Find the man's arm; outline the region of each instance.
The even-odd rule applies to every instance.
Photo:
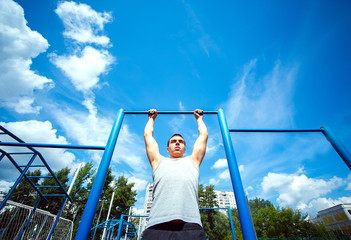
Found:
[[[207,128],[203,120],[203,110],[196,109],[194,112],[194,115],[196,119],[198,126],[199,136],[195,142],[192,154],[190,158],[191,158],[196,166],[200,167],[202,161],[205,155],[207,145],[208,133]]]
[[[147,156],[149,160],[151,166],[153,170],[157,167],[160,161],[161,157],[160,153],[159,152],[159,148],[157,143],[155,139],[153,138],[154,122],[157,116],[157,110],[152,108],[149,112],[148,117],[148,121],[145,127],[144,132],[144,138]]]

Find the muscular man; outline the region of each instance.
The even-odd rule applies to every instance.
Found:
[[[207,128],[203,120],[203,111],[198,109],[193,112],[196,119],[198,127],[199,135],[194,145],[192,155],[184,157],[186,146],[184,138],[179,134],[174,134],[169,140],[167,144],[167,150],[169,154],[169,158],[162,156],[159,152],[159,148],[157,143],[153,136],[153,128],[157,113],[156,109],[149,110],[148,121],[145,127],[144,136],[147,156],[151,165],[153,173],[154,188],[153,193],[153,204],[151,210],[147,227],[143,234],[142,240],[165,240],[169,239],[190,240],[202,240],[206,239],[202,226],[199,210],[198,199],[198,190],[199,168],[204,157],[206,150],[208,135]]]

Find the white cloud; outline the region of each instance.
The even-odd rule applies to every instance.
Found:
[[[25,20],[23,8],[18,4],[11,0],[4,0],[0,2],[0,78],[0,106],[11,108],[20,113],[39,113],[40,107],[34,105],[35,100],[33,90],[38,90],[49,89],[53,87],[53,81],[43,76],[38,75],[35,71],[31,70],[32,58],[36,57],[41,53],[46,51],[49,45],[46,39],[39,33],[30,29],[27,25],[27,21]]]
[[[271,72],[256,80],[254,71],[256,66],[257,60],[255,59],[244,67],[243,71],[232,87],[229,100],[225,104],[224,103],[227,117],[228,125],[232,127],[249,128],[270,128],[289,127],[292,123],[292,116],[294,112],[292,99],[294,82],[297,69],[295,66],[291,67],[284,67],[280,62],[276,63]],[[255,126],[252,125],[253,122]]]
[[[207,34],[202,25],[201,22],[194,11],[190,4],[185,1],[182,1],[183,4],[185,8],[189,22],[190,29],[193,34],[197,37],[197,41],[200,48],[204,51],[208,58],[209,56],[210,58],[210,51],[217,53],[221,52],[218,46],[214,41],[209,34]]]
[[[227,163],[227,159],[220,159],[216,161],[211,168],[212,169],[218,169],[228,167]]]
[[[26,142],[33,143],[62,144],[68,144],[66,138],[57,134],[57,130],[53,128],[51,122],[47,121],[43,122],[34,120],[29,121],[13,122],[6,123],[0,122],[0,126],[1,125],[21,139]],[[75,161],[75,155],[69,152],[64,149],[60,149],[36,148],[42,155],[49,165],[52,170],[56,171],[61,169],[67,167],[74,169],[77,167]],[[0,175],[7,179],[16,178],[18,170],[15,170],[10,164],[5,167],[0,168]],[[14,149],[21,152],[26,150],[24,148],[6,147],[2,147],[8,152],[14,151]],[[30,159],[26,156],[20,156],[16,155],[16,160],[20,162],[26,159]],[[4,141],[9,141],[9,139],[6,135],[2,135],[1,139]],[[39,158],[37,158],[36,162],[39,162]],[[41,170],[45,173],[45,168]],[[23,162],[24,165],[27,162]]]
[[[144,209],[139,209],[134,207],[133,209],[132,207],[132,215],[144,215],[145,213],[144,214]]]
[[[139,179],[133,176],[133,177],[128,178],[128,183],[134,183],[133,191],[134,190],[135,190],[139,192],[140,191],[145,191],[146,189],[147,181],[142,179]]]
[[[313,209],[317,209],[317,205],[314,207],[314,203],[320,205],[322,200],[325,195],[338,188],[345,184],[345,182],[343,179],[336,177],[327,180],[314,178],[310,178],[298,171],[297,173],[292,174],[278,173],[274,173],[270,172],[263,179],[261,185],[263,194],[278,193],[277,201],[280,206],[285,207],[289,207],[296,208],[304,210]]]
[[[63,71],[66,76],[71,80],[75,88],[79,91],[86,92],[97,86],[99,82],[99,76],[108,72],[110,66],[114,61],[114,57],[109,54],[108,51],[102,50],[98,50],[87,45],[79,55],[62,56],[52,55],[51,59],[54,64]]]
[[[94,109],[88,113],[84,112],[72,111],[68,110],[55,110],[56,118],[69,138],[73,139],[82,145],[88,145],[105,146],[111,131],[113,123],[113,119],[100,117]],[[113,162],[118,164],[125,163],[137,173],[143,173],[147,168],[147,163],[143,139],[131,131],[126,123],[124,123],[120,130],[117,142],[112,159]],[[99,162],[102,156],[102,152],[98,151],[91,151],[93,155],[93,160]]]
[[[348,184],[346,188],[346,190],[350,190],[351,192],[351,174],[349,174],[346,181],[348,182]]]
[[[2,180],[0,180],[0,192],[8,192],[12,186],[13,186],[14,182],[9,182]]]
[[[228,169],[225,170],[219,174],[219,178],[222,180],[229,180],[230,178],[230,174]]]
[[[212,178],[209,180],[209,184],[213,185],[217,185],[220,181],[221,180],[214,178]]]
[[[78,4],[74,2],[65,1],[60,3],[55,11],[62,20],[65,27],[64,36],[72,39],[80,43],[93,43],[101,45],[106,46],[108,45],[110,41],[108,37],[103,35],[98,35],[103,31],[104,25],[112,20],[111,14],[106,12],[100,13],[92,9],[89,5],[85,4]]]
[[[312,216],[316,216],[318,211],[320,211],[333,206],[344,203],[350,203],[351,201],[351,197],[341,197],[336,199],[328,198],[320,198],[314,199],[307,204],[304,204],[300,205],[300,210],[309,214]]]

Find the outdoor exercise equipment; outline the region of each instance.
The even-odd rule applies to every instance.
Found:
[[[254,229],[251,217],[245,195],[234,150],[230,136],[230,131],[227,124],[223,109],[219,109],[218,111],[204,111],[203,114],[214,114],[218,116],[219,123],[227,158],[229,170],[231,178],[239,215],[243,236],[245,240],[257,239]],[[136,115],[141,114],[148,114],[148,111],[126,111],[121,108],[118,112],[109,137],[104,154],[101,161],[90,195],[83,214],[83,218],[85,221],[80,224],[76,237],[76,239],[87,239],[89,235],[90,230],[103,185],[117,139],[122,123],[125,114],[132,114]],[[324,134],[341,157],[349,167],[351,170],[351,155],[347,150],[335,137],[327,127],[323,127],[319,130]],[[193,114],[193,111],[158,111],[158,115],[167,114]],[[232,129],[231,131],[236,131]]]
[[[6,142],[0,141],[0,146],[24,147],[25,151],[10,152],[0,148],[0,161],[6,157],[15,167],[20,173],[20,175],[15,182],[3,200],[0,205],[0,211],[4,208],[16,188],[24,177],[39,195],[39,198],[29,215],[26,219],[26,221],[16,239],[21,239],[25,232],[42,199],[49,203],[48,197],[55,198],[60,198],[64,197],[64,200],[61,206],[49,233],[47,238],[50,239],[59,220],[67,199],[73,202],[69,194],[70,190],[67,192],[54,173],[41,153],[32,147],[58,148],[77,149],[104,150],[104,147],[92,146],[77,146],[71,145],[49,144],[30,143],[26,143],[14,134],[2,126],[0,126],[0,135],[4,136],[14,142]],[[39,179],[48,178],[54,178],[56,185],[51,185],[45,186],[39,185],[35,185],[31,179],[35,178]],[[27,171],[31,168],[42,168],[47,170],[49,174],[44,176],[28,176]],[[21,164],[16,161],[16,157],[22,156],[27,155],[31,158],[26,164]],[[62,192],[59,194],[44,194],[41,189],[55,188]],[[33,164],[38,158],[41,164]],[[5,234],[4,230],[0,235],[0,239]]]
[[[322,132],[343,160],[347,166],[351,169],[351,154],[335,136],[327,126],[324,126],[319,129],[293,130],[266,130],[262,129],[254,130],[249,130],[229,129],[226,120],[223,109],[216,111],[204,111],[203,114],[210,114],[217,115],[221,131],[231,179],[238,210],[243,236],[245,240],[257,239],[250,214],[237,163],[234,150],[230,136],[230,132]],[[0,142],[0,146],[25,146],[33,151],[33,158],[23,170],[18,165],[14,163],[15,167],[22,173],[14,186],[18,185],[19,181],[24,177],[31,183],[30,179],[25,174],[37,155],[42,159],[42,155],[31,147],[71,148],[76,149],[86,149],[105,150],[96,175],[83,215],[81,223],[78,229],[75,239],[79,240],[84,239],[88,239],[96,210],[113,153],[122,124],[124,115],[131,115],[148,114],[148,111],[127,111],[120,109],[113,125],[106,147],[88,146],[74,146],[46,144],[28,144],[19,139],[17,144]],[[158,115],[167,114],[193,114],[193,111],[158,111]],[[1,151],[0,160],[6,155],[12,161],[11,154]],[[36,186],[32,184],[42,198],[46,199]],[[71,200],[66,192],[65,196]],[[49,169],[45,161],[44,165]],[[3,202],[0,209],[4,206]],[[13,191],[14,187],[10,190]]]

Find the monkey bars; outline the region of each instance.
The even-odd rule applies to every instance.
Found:
[[[88,239],[91,227],[106,176],[111,160],[115,146],[123,120],[125,114],[137,115],[142,114],[148,114],[148,111],[125,111],[124,109],[120,109],[117,114],[117,116],[112,128],[98,171],[94,182],[83,214],[81,223],[78,229],[75,239],[79,240],[84,239]],[[218,116],[219,123],[227,158],[229,170],[231,178],[239,215],[243,236],[245,240],[257,239],[249,210],[238,167],[233,146],[230,136],[230,132],[240,131],[228,128],[223,109],[219,109],[218,111],[204,111],[203,114],[213,114]],[[327,138],[351,170],[351,155],[343,145],[335,137],[327,127],[323,127],[319,130],[312,130],[312,132],[322,132]],[[157,114],[193,114],[193,111],[158,111]],[[287,130],[287,132],[305,132],[308,130]],[[244,130],[247,131],[266,132],[269,130]],[[270,130],[270,132],[282,132],[279,130]]]

